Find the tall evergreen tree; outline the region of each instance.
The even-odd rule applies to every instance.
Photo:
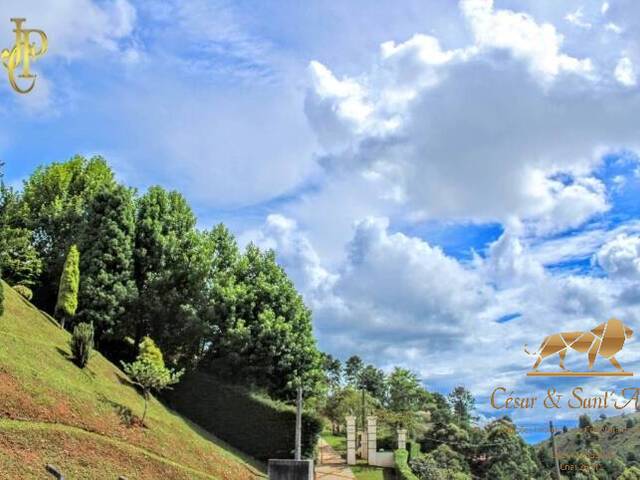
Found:
[[[64,328],[66,321],[74,316],[76,312],[78,304],[78,294],[80,279],[80,273],[79,269],[80,255],[77,247],[75,244],[70,247],[64,266],[60,281],[57,302],[55,310],[55,315],[60,319],[62,327]]]
[[[34,233],[34,245],[43,263],[43,272],[37,285],[35,298],[39,306],[49,312],[53,312],[57,297],[57,287],[68,250],[72,244],[79,244],[80,237],[86,229],[86,210],[94,195],[104,187],[115,185],[113,173],[102,157],[85,158],[80,156],[74,156],[71,160],[40,167],[25,181],[21,201],[27,213],[24,217],[26,223],[25,227]]]
[[[133,256],[135,225],[135,209],[131,191],[120,185],[105,187],[94,196],[88,206],[86,227],[81,238],[80,248],[82,252],[80,263],[82,278],[80,285],[79,306],[77,320],[87,323],[93,323],[96,331],[95,336],[97,345],[103,339],[125,330],[124,321],[125,310],[135,297],[135,284],[133,280]]]
[[[135,260],[135,277],[138,293],[135,309],[136,324],[133,333],[137,346],[144,336],[151,335],[173,363],[192,364],[200,346],[203,326],[199,310],[200,300],[204,287],[206,272],[206,259],[200,255],[200,239],[195,229],[196,219],[185,198],[177,192],[169,192],[156,185],[137,201],[136,236],[134,256]]]

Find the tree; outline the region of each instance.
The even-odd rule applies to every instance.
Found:
[[[361,409],[362,393],[349,385],[332,393],[327,399],[326,403],[323,408],[323,413],[332,422],[332,429],[334,433],[339,431],[339,426],[344,424],[346,415],[358,415]],[[375,407],[379,406],[377,400],[365,392],[365,400],[367,404]]]
[[[86,230],[87,214],[87,207],[95,195],[105,187],[115,186],[114,174],[102,157],[85,158],[81,156],[76,156],[65,162],[55,162],[44,167],[40,167],[25,181],[20,204],[28,214],[24,216],[25,227],[33,233],[34,246],[43,263],[43,271],[38,283],[36,298],[40,307],[48,311],[53,312],[57,296],[57,287],[67,253],[72,244],[80,244],[80,238]]]
[[[326,379],[329,389],[331,393],[337,392],[340,388],[342,384],[342,365],[339,359],[334,357],[330,354],[323,354],[323,367]]]
[[[386,389],[385,376],[384,372],[372,365],[367,365],[361,370],[358,381],[359,388],[366,391],[381,402],[384,401]]]
[[[0,267],[4,273],[5,279],[13,285],[19,284],[32,287],[36,284],[42,271],[42,261],[33,244],[34,232],[25,226],[28,214],[23,205],[18,194],[11,188],[6,186],[0,179]]]
[[[456,417],[461,424],[469,424],[473,418],[472,413],[475,408],[475,400],[470,392],[462,386],[458,386],[449,394],[448,399],[450,405]]]
[[[527,445],[518,434],[515,426],[509,418],[505,417],[489,423],[485,428],[486,438],[476,454],[487,460],[477,467],[477,471],[472,473],[478,476],[497,480],[529,480],[533,478],[538,478],[538,469],[533,448]]]
[[[632,467],[625,469],[623,473],[619,476],[617,480],[640,480],[640,468],[636,467],[637,466],[632,466]]]
[[[81,239],[80,249],[83,253],[80,262],[83,279],[80,285],[79,306],[76,318],[80,321],[93,324],[96,330],[96,344],[106,337],[112,337],[126,328],[121,324],[126,321],[125,312],[135,295],[135,284],[133,280],[134,210],[131,190],[121,186],[104,188],[94,196],[87,209],[87,224]]]
[[[144,335],[152,335],[169,360],[191,366],[194,362],[201,346],[204,328],[200,309],[206,280],[206,257],[202,255],[201,240],[195,229],[196,219],[185,198],[177,192],[169,192],[156,185],[137,201],[135,249],[134,254],[135,278],[138,294],[134,309],[135,324],[131,332],[137,345]]]
[[[391,410],[398,413],[405,412],[416,411],[422,407],[422,403],[424,399],[424,390],[417,376],[411,371],[399,367],[395,367],[391,374],[388,376],[387,383],[388,392],[386,406]]]
[[[156,345],[154,341],[146,336],[140,344],[138,356],[134,362],[129,364],[122,362],[125,373],[142,389],[144,401],[144,410],[141,423],[144,424],[148,408],[148,401],[152,391],[159,392],[178,382],[183,374],[184,370],[176,371],[166,368],[161,350]]]
[[[233,273],[227,276],[222,291],[216,291],[226,303],[215,308],[214,326],[207,356],[210,370],[227,378],[265,388],[270,395],[282,400],[292,400],[295,396],[294,381],[301,381],[307,398],[317,392],[322,383],[322,359],[316,345],[312,330],[311,313],[282,268],[278,265],[273,251],[263,252],[251,243],[232,269]]]
[[[75,314],[78,306],[78,294],[80,279],[80,273],[79,269],[80,255],[77,247],[74,243],[70,248],[64,266],[59,285],[58,296],[55,311],[55,315],[60,319],[63,329],[67,319],[71,319]]]
[[[355,388],[359,388],[359,383],[361,372],[364,367],[364,364],[360,357],[356,355],[353,355],[346,361],[345,366],[345,375],[347,383]]]

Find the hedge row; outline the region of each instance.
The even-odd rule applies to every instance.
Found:
[[[167,394],[167,399],[173,408],[229,444],[261,461],[266,461],[271,458],[293,458],[295,442],[295,408],[250,393],[239,387],[226,384],[209,375],[195,372],[189,375],[172,391]],[[305,412],[302,418],[302,444],[303,456],[311,458],[320,433],[322,429],[322,421],[315,415]]]
[[[408,464],[408,458],[409,454],[407,450],[403,449],[397,449],[394,453],[394,460],[397,478],[399,480],[419,480],[417,476],[413,474]]]
[[[407,442],[408,458],[409,461],[413,459],[418,457],[421,453],[421,446],[419,442],[415,441],[410,441],[412,442]]]

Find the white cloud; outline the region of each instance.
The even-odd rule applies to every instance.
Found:
[[[592,28],[592,24],[584,20],[584,15],[583,11],[581,7],[574,11],[569,13],[565,16],[565,20],[574,25],[581,28],[588,29]]]
[[[547,23],[539,24],[528,14],[509,10],[494,10],[493,0],[462,0],[460,4],[462,11],[468,20],[475,36],[476,44],[482,48],[490,48],[507,49],[517,57],[526,58],[531,62],[531,69],[546,78],[553,77],[563,71],[582,73],[588,73],[593,69],[590,59],[579,59],[560,52],[563,37],[552,24]]]
[[[272,214],[257,235],[263,245],[275,248],[279,260],[294,277],[314,312],[314,324],[321,348],[343,358],[356,353],[381,367],[400,365],[416,370],[430,386],[445,390],[463,382],[479,399],[478,408],[485,414],[493,413],[485,400],[490,391],[498,384],[508,384],[512,389],[527,388],[525,373],[534,361],[522,351],[526,342],[534,349],[545,334],[562,330],[578,330],[601,322],[612,315],[617,315],[633,326],[640,320],[632,305],[617,305],[621,287],[611,279],[576,276],[555,276],[545,270],[530,253],[514,226],[490,247],[487,258],[466,266],[423,240],[400,233],[392,233],[386,218],[365,218],[356,225],[343,262],[329,275],[307,236],[292,219]],[[621,362],[628,368],[637,367],[640,357],[624,353]],[[581,368],[583,360],[577,353],[568,358],[569,368]],[[507,323],[495,322],[503,315],[517,313],[521,316]],[[534,420],[545,412],[527,412],[527,420]],[[601,388],[601,383],[594,381],[587,388]],[[325,279],[321,282],[308,281],[312,278]],[[326,286],[320,290],[316,287],[320,282]],[[299,272],[324,272],[319,275]],[[501,353],[487,356],[488,351]],[[544,369],[555,360],[549,359]]]
[[[595,262],[611,277],[631,279],[640,279],[640,237],[636,236],[630,236],[622,234],[601,247],[594,257]]]
[[[627,57],[622,57],[618,62],[615,68],[614,74],[617,81],[623,85],[629,87],[635,86],[637,82],[637,74],[634,66],[631,60]]]

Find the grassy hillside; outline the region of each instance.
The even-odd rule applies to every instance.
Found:
[[[640,412],[630,415],[609,417],[604,420],[593,421],[593,430],[598,436],[596,443],[600,445],[603,459],[611,458],[617,455],[624,460],[628,459],[628,455],[631,451],[640,458]],[[556,444],[560,458],[565,458],[574,453],[584,451],[584,444],[579,441],[579,436],[584,436],[584,432],[578,427],[556,435]],[[549,448],[548,440],[539,445]]]
[[[117,479],[120,474],[131,480],[172,479],[225,479],[242,480],[265,476],[258,470],[260,466],[156,401],[152,399],[145,428],[136,424],[134,415],[140,415],[143,405],[142,398],[121,371],[96,352],[84,370],[77,368],[69,359],[68,334],[5,285],[5,313],[0,319],[0,468],[2,478],[21,479],[44,479],[44,464],[55,464],[69,479]]]

